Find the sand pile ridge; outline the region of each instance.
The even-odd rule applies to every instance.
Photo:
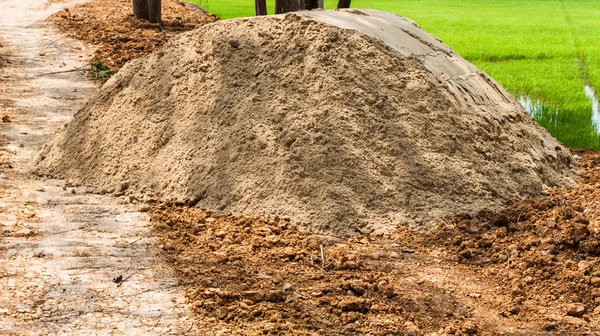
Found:
[[[221,21],[181,35],[169,41],[161,51],[127,64],[38,154],[34,169],[37,173],[57,177],[93,187],[96,191],[139,196],[146,194],[188,201],[204,208],[237,213],[275,214],[316,230],[348,236],[370,229],[390,230],[403,223],[420,230],[432,229],[438,221],[453,215],[499,209],[506,201],[542,195],[547,187],[569,183],[573,161],[570,152],[547,133],[498,84],[407,19],[380,11],[314,11],[282,16]]]

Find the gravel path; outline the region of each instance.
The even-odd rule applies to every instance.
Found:
[[[66,334],[108,335],[194,334],[192,323],[188,318],[181,287],[161,258],[159,245],[149,232],[147,216],[135,210],[140,207],[123,198],[88,194],[84,187],[71,186],[68,182],[36,178],[26,172],[37,147],[67,121],[97,88],[81,71],[48,74],[86,66],[92,50],[78,42],[55,34],[44,21],[47,16],[77,1],[46,3],[34,0],[0,0],[0,115],[8,117],[0,125],[0,334],[31,335]]]

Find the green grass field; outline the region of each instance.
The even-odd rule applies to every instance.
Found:
[[[600,150],[600,137],[596,132],[591,120],[592,103],[583,90],[586,82],[596,91],[600,92],[600,2],[595,0],[391,0],[368,1],[363,0],[353,0],[352,8],[372,8],[400,14],[413,20],[498,81],[516,97],[527,95],[534,101],[540,101],[544,108],[536,115],[538,122],[569,147],[593,147]],[[246,0],[194,0],[208,11],[224,19],[254,15],[254,1]],[[325,0],[326,8],[334,8],[338,1]],[[268,1],[268,10],[272,11],[274,1]]]

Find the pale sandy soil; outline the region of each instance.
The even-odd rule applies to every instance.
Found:
[[[53,74],[49,73],[86,66],[92,50],[81,43],[59,35],[48,27],[45,18],[57,11],[79,1],[54,2],[50,4],[34,0],[0,0],[0,113],[11,120],[0,125],[0,334],[31,335],[66,334],[105,335],[109,334],[152,335],[196,333],[188,320],[180,285],[159,255],[158,244],[150,235],[147,215],[136,211],[136,206],[116,197],[103,197],[86,193],[85,188],[72,186],[65,181],[38,179],[28,173],[28,166],[38,146],[67,121],[98,88],[81,71]],[[126,280],[119,286],[112,280],[120,276]]]

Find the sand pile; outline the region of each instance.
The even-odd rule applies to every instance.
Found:
[[[318,12],[218,22],[171,39],[161,51],[127,64],[74,118],[66,127],[41,149],[34,171],[94,187],[96,191],[138,196],[147,194],[190,201],[200,207],[236,213],[276,214],[318,230],[347,235],[373,228],[390,229],[405,223],[416,229],[431,229],[439,219],[458,214],[497,209],[509,200],[542,195],[545,188],[569,182],[571,153],[534,122],[510,95],[489,78],[407,19],[375,11]]]

